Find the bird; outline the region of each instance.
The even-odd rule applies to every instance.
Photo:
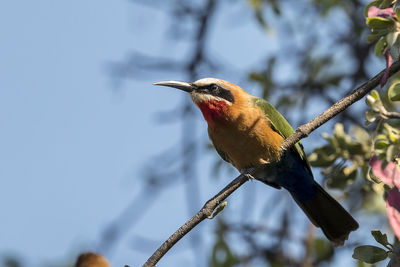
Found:
[[[110,267],[110,265],[107,259],[103,256],[99,254],[91,252],[87,252],[79,255],[76,261],[75,266],[76,267]]]
[[[343,245],[350,233],[358,228],[358,223],[346,210],[315,181],[308,161],[301,142],[297,143],[285,152],[280,149],[285,138],[295,132],[288,122],[268,101],[251,95],[235,84],[217,78],[204,78],[193,82],[187,82],[172,80],[153,83],[155,85],[175,88],[189,93],[193,102],[197,105],[208,125],[208,135],[215,149],[222,159],[234,166],[241,173],[247,173],[252,168],[257,170],[253,176],[257,179],[277,189],[285,188],[312,223],[317,227],[321,228],[326,237],[336,246]]]

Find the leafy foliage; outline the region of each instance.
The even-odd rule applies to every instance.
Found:
[[[324,146],[315,149],[309,158],[310,163],[314,166],[323,168],[323,173],[327,178],[328,186],[344,190],[355,181],[357,174],[362,178],[364,195],[375,195],[375,197],[364,197],[364,206],[368,204],[371,200],[375,200],[377,195],[384,199],[387,195],[394,196],[393,190],[388,186],[383,186],[383,182],[393,179],[383,176],[397,171],[389,172],[387,167],[394,168],[399,165],[400,151],[400,124],[394,119],[398,117],[395,102],[400,100],[400,86],[399,73],[387,80],[387,71],[381,83],[383,87],[381,91],[373,90],[366,98],[366,103],[368,108],[365,113],[365,126],[375,126],[369,130],[359,127],[352,126],[352,135],[344,133],[343,126],[340,122],[335,125],[333,136],[323,135],[327,142]],[[391,66],[392,58],[398,59],[400,44],[399,38],[400,28],[400,10],[396,7],[397,1],[383,1],[379,0],[369,3],[365,9],[366,23],[372,33],[367,38],[367,42],[376,42],[374,51],[377,56],[385,55],[387,63],[387,69]],[[356,247],[352,257],[366,263],[374,263],[384,260],[392,253],[393,245],[388,242],[387,235],[373,229],[371,233],[377,242],[384,246],[387,250],[375,246],[365,245]],[[390,213],[399,213],[398,206],[391,204],[387,201],[388,214],[392,227],[397,227],[396,216]],[[371,172],[370,163],[373,168]]]
[[[358,126],[353,126],[353,139],[351,135],[345,133],[343,124],[339,123],[335,125],[333,137],[323,133],[323,138],[329,143],[316,149],[308,158],[311,165],[317,167],[324,167],[323,173],[327,177],[327,183],[330,188],[344,189],[349,185],[353,183],[357,176],[357,171],[359,168],[364,176],[367,174],[368,169],[366,163],[370,157],[370,149],[371,143],[368,132],[364,129]]]
[[[372,230],[371,233],[375,240],[380,244],[384,246],[387,250],[381,248],[376,246],[368,245],[364,245],[356,247],[354,250],[352,257],[361,261],[372,264],[386,259],[393,251],[393,245],[388,242],[386,234],[382,234],[379,230]]]

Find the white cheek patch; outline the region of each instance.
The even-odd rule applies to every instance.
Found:
[[[212,100],[217,101],[221,101],[225,102],[228,106],[232,105],[232,103],[223,98],[207,94],[204,94],[193,92],[191,94],[192,101],[197,104],[198,103],[204,102],[208,102]]]

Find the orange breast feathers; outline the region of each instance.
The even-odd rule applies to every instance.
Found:
[[[231,164],[235,166],[239,171],[245,168],[254,167],[274,161],[279,160],[280,156],[280,146],[283,141],[283,137],[272,128],[270,122],[261,109],[253,105],[246,108],[233,109],[233,105],[226,108],[229,110],[225,115],[224,120],[218,119],[208,123],[208,130],[209,136],[215,147],[226,155]],[[215,111],[214,115],[219,113]]]
[[[234,96],[234,103],[228,103],[222,100],[214,99],[208,99],[205,101],[195,101],[208,124],[208,132],[210,138],[217,150],[225,155],[227,160],[239,170],[245,168],[254,167],[280,159],[280,146],[283,141],[283,137],[271,128],[271,124],[268,118],[260,108],[254,105],[254,97],[248,94],[239,87],[224,81],[224,87],[230,89]]]

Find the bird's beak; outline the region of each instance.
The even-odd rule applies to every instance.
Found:
[[[159,82],[153,83],[153,85],[166,86],[176,88],[185,91],[189,93],[193,91],[196,87],[193,84],[185,82],[179,81],[163,81]]]

